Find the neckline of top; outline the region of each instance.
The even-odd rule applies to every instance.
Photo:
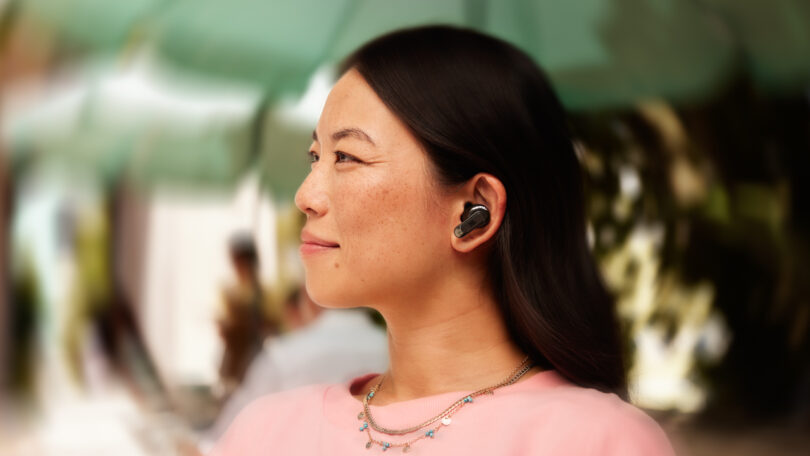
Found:
[[[530,375],[520,381],[497,389],[495,394],[501,394],[509,392],[516,392],[535,388],[543,386],[551,386],[562,383],[567,383],[559,374],[556,370],[549,369],[537,372]],[[423,403],[427,404],[437,402],[442,402],[452,397],[457,399],[463,395],[472,393],[475,390],[463,390],[442,393],[401,401],[384,405],[380,405],[368,404],[373,409],[378,409],[408,407],[411,404]],[[355,397],[355,394],[359,394],[359,388],[375,376],[380,375],[379,373],[371,373],[355,378],[346,383],[339,385],[341,390],[342,396],[358,406],[362,406],[362,401]]]

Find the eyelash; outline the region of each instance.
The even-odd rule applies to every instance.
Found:
[[[337,158],[336,162],[356,162],[360,163],[360,160],[350,155],[340,151],[336,151],[335,154]],[[312,163],[318,162],[320,157],[317,153],[313,151],[309,151],[308,154],[309,162]]]

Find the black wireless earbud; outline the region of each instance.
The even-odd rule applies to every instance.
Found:
[[[487,225],[490,220],[490,215],[488,209],[482,205],[474,205],[471,203],[466,203],[461,218],[462,223],[455,227],[454,232],[456,237],[461,238],[469,233],[473,230]]]

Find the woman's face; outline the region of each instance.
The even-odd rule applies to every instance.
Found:
[[[452,251],[449,237],[452,233],[450,198],[433,178],[425,152],[400,120],[393,115],[356,70],[349,70],[336,84],[329,94],[314,134],[310,152],[312,163],[311,171],[297,191],[295,199],[296,205],[308,218],[302,234],[301,256],[306,270],[306,288],[313,300],[325,307],[375,306],[391,297],[416,298],[439,276]]]

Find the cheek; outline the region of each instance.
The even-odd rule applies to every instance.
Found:
[[[371,180],[355,187],[353,192],[341,193],[339,200],[333,200],[333,207],[341,241],[341,256],[333,266],[344,273],[351,274],[351,279],[356,283],[366,285],[367,291],[372,292],[368,287],[387,288],[423,276],[435,261],[441,247],[441,232],[442,223],[439,213],[428,204],[424,183],[416,179],[397,179],[392,176],[387,179]]]
[[[365,262],[382,261],[391,255],[407,239],[409,230],[408,219],[413,217],[413,209],[412,190],[406,184],[393,182],[393,178],[383,180],[371,181],[355,186],[353,192],[343,194],[340,201],[335,201],[335,216],[341,238],[346,240],[347,248],[347,261],[361,259]]]

